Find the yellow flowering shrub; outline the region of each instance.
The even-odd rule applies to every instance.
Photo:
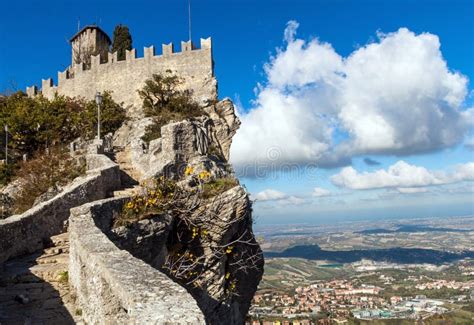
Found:
[[[200,172],[198,176],[200,180],[205,181],[209,180],[211,176],[210,172],[206,171],[201,171],[203,172]]]
[[[155,181],[154,186],[146,188],[143,195],[135,195],[125,204],[120,215],[116,219],[114,223],[114,227],[125,226],[131,223],[158,215],[166,211],[168,205],[172,200],[176,193],[177,189],[176,184],[172,181],[161,177]]]
[[[187,166],[185,170],[185,175],[188,176],[193,174],[194,170],[194,168],[190,166]]]

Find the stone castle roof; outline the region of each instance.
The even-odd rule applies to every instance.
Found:
[[[96,30],[104,35],[106,35],[105,36],[109,43],[110,44],[112,43],[107,33],[106,33],[100,28],[96,25],[86,25],[79,31],[74,35],[73,34],[72,38],[68,41],[72,43],[78,36],[88,29],[96,29]]]

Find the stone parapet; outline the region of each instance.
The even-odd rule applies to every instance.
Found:
[[[87,155],[86,157],[88,168],[86,175],[79,177],[66,187],[63,191],[53,198],[37,205],[20,215],[14,215],[0,221],[0,264],[13,257],[33,252],[41,249],[51,236],[59,234],[63,232],[65,223],[69,216],[70,209],[88,202],[105,198],[112,192],[120,188],[120,171],[118,165],[113,162],[104,155]]]
[[[124,250],[120,250],[104,233],[110,230],[114,214],[118,213],[127,199],[122,197],[102,200],[94,202],[72,209],[69,221],[70,243],[70,252],[69,275],[70,282],[77,296],[77,303],[81,309],[84,322],[92,324],[205,324],[204,317],[195,300],[185,289],[170,279],[164,274]]]

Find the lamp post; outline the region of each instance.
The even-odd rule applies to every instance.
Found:
[[[97,92],[95,98],[95,99],[97,106],[98,111],[97,114],[97,139],[100,140],[101,136],[101,120],[100,122],[101,114],[100,108],[102,101],[103,98],[100,92]]]
[[[5,163],[7,166],[8,162],[8,125],[5,124],[4,128],[5,132]]]

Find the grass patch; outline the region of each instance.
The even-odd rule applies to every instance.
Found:
[[[226,177],[222,178],[219,178],[203,184],[202,187],[202,194],[201,192],[202,197],[206,199],[209,198],[213,197],[222,193],[238,185],[240,185],[239,184],[238,180],[232,177]]]
[[[69,276],[68,271],[62,271],[61,273],[60,271],[58,278],[58,282],[64,284],[68,283],[69,279]]]

